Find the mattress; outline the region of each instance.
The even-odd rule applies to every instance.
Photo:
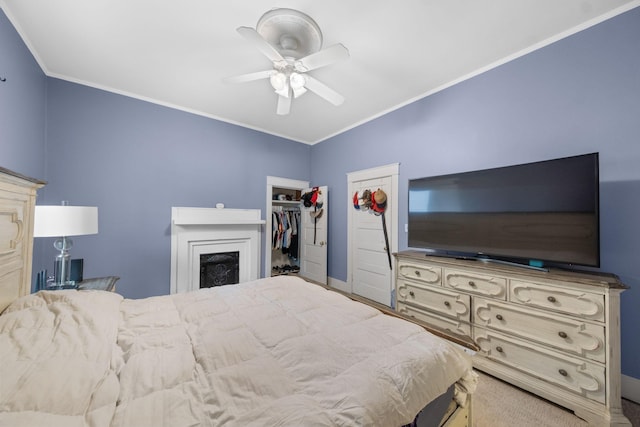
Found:
[[[265,426],[270,425],[400,426],[410,423],[425,405],[447,391],[455,382],[459,402],[466,401],[464,393],[474,391],[475,378],[469,357],[459,348],[411,323],[383,314],[375,309],[294,277],[283,276],[191,292],[136,300],[124,299],[116,293],[97,291],[44,291],[18,299],[0,316],[0,425],[95,426]]]

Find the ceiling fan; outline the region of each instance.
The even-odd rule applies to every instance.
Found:
[[[280,115],[289,114],[292,98],[297,98],[309,90],[336,106],[344,103],[344,97],[312,76],[307,72],[349,58],[349,53],[346,47],[341,44],[336,44],[322,50],[322,33],[314,20],[304,13],[289,8],[277,8],[266,12],[259,20],[255,29],[248,27],[238,27],[237,32],[249,41],[273,63],[273,69],[261,71],[225,78],[226,83],[241,83],[268,78],[278,98],[276,113]]]

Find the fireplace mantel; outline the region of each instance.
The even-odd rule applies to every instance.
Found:
[[[233,251],[240,251],[240,282],[254,280],[259,277],[260,261],[261,228],[265,221],[261,219],[261,211],[256,209],[197,208],[187,207],[172,207],[171,239],[171,293],[186,292],[199,289],[200,255]]]
[[[258,209],[236,209],[214,208],[172,207],[172,224],[177,225],[246,225],[263,224],[266,222],[260,218],[262,212]]]

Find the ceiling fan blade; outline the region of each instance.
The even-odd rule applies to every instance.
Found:
[[[242,83],[257,80],[269,78],[277,72],[274,70],[266,70],[262,71],[256,72],[251,73],[228,77],[224,78],[223,81],[227,83]]]
[[[309,75],[305,74],[306,83],[305,87],[331,103],[336,106],[340,105],[344,102],[345,98],[341,95],[321,82],[314,78]]]
[[[307,56],[295,62],[295,66],[298,71],[303,72],[309,71],[343,60],[348,59],[350,56],[348,49],[342,44],[336,44]]]
[[[291,96],[286,97],[281,95],[278,96],[277,110],[278,111],[276,111],[278,115],[285,115],[289,114],[291,105]]]
[[[240,27],[236,30],[240,34],[246,39],[253,43],[258,50],[259,50],[273,62],[279,61],[283,61],[284,59],[280,53],[258,33],[255,29],[248,27]]]

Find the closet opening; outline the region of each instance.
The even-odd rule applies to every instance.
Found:
[[[301,235],[300,230],[301,223],[300,210],[301,190],[274,187],[272,197],[272,239],[271,276],[297,274],[300,270],[300,249],[299,240]]]
[[[301,235],[300,230],[301,223],[300,212],[300,208],[296,206],[284,206],[276,205],[272,207],[272,261],[271,276],[299,273],[300,267],[300,244],[299,240]]]
[[[267,176],[265,246],[265,254],[264,277],[283,275],[298,274],[306,280],[327,285],[328,186],[309,187],[309,182]]]
[[[300,273],[301,259],[301,212],[300,203],[303,189],[308,187],[308,182],[274,177],[267,177],[267,199],[266,220],[265,277],[284,275],[294,275]]]

